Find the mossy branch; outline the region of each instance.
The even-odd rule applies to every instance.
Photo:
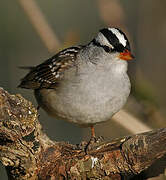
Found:
[[[41,125],[38,120],[38,114],[32,103],[26,100],[20,95],[11,95],[1,88],[0,91],[0,160],[6,168],[9,179],[20,180],[39,180],[52,179],[74,179],[78,180],[85,179],[132,179],[130,178],[137,179],[140,175],[142,180],[148,177],[156,176],[163,172],[166,165],[166,161],[161,161],[165,159],[166,152],[166,128],[159,129],[141,134],[125,137],[108,142],[102,141],[94,143],[89,150],[85,152],[86,142],[83,142],[78,145],[74,145],[62,142],[51,141],[42,131]],[[157,162],[158,164],[158,170],[152,171],[149,169],[154,167]]]

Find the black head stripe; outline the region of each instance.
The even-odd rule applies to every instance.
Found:
[[[102,47],[107,53],[114,50],[111,49],[111,48],[105,45],[101,45],[100,43],[95,40],[97,39],[93,39],[92,42],[95,46],[100,47]]]
[[[126,40],[126,44],[125,49],[129,50],[130,52],[131,48],[130,50],[130,45],[127,37],[124,32],[123,32],[118,28],[114,28],[117,29],[122,35],[123,33],[123,35]]]
[[[107,39],[114,48],[114,51],[123,52],[124,49],[128,49],[130,52],[130,47],[129,42],[126,36],[122,31],[117,28],[116,28],[120,33],[124,35],[124,37],[126,40],[126,46],[124,47],[120,42],[118,38],[112,31],[107,28],[105,28],[99,31],[107,38]]]

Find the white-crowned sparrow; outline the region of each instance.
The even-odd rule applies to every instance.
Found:
[[[31,68],[29,73],[21,80],[19,87],[29,89],[33,89],[39,106],[43,108],[48,114],[58,119],[62,119],[86,127],[90,125],[92,137],[95,136],[94,129],[94,125],[108,120],[117,112],[121,109],[126,102],[130,92],[130,82],[127,73],[127,60],[133,59],[133,56],[131,55],[129,42],[125,34],[117,28],[105,28],[100,30],[98,34],[89,44],[82,46],[77,46],[68,48],[58,53],[38,66]]]

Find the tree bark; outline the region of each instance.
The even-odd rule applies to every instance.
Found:
[[[26,180],[67,179],[79,180],[90,179],[110,179],[114,180],[127,179],[146,179],[150,177],[156,176],[163,172],[166,165],[166,128],[159,129],[144,133],[112,140],[113,141],[98,141],[89,145],[86,151],[85,150],[87,146],[87,142],[82,142],[78,145],[74,145],[64,142],[60,142],[52,141],[43,133],[41,125],[38,120],[38,113],[32,103],[26,100],[20,95],[11,95],[1,88],[0,91],[0,160],[6,168],[9,179],[16,180]],[[151,170],[157,165],[159,167],[155,170]]]

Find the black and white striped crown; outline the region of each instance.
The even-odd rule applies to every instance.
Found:
[[[130,51],[130,45],[128,40],[126,36],[120,29],[116,28],[104,28],[100,30],[97,37],[92,41],[95,43],[96,43],[96,45],[103,47],[107,47],[111,48],[111,51],[123,52],[126,49]]]

